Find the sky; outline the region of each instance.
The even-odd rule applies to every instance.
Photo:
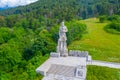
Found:
[[[7,6],[9,7],[13,7],[25,5],[38,1],[39,0],[0,0],[0,8],[3,8]]]

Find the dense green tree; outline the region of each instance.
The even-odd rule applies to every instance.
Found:
[[[0,16],[0,27],[6,27],[6,21],[4,17],[2,16]]]
[[[49,34],[47,30],[42,30],[39,34],[35,40],[35,41],[32,48],[35,52],[38,51],[42,52],[42,55],[45,55],[47,53],[48,55],[51,51],[55,51],[55,47],[54,49],[55,45],[55,44],[52,40],[50,32]]]
[[[8,42],[10,39],[15,37],[14,32],[13,34],[13,29],[5,28],[1,27],[0,30],[0,44]]]

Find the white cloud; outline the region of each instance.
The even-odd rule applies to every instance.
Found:
[[[39,0],[0,0],[0,6],[1,8],[6,6],[11,7],[19,6],[22,5],[26,5],[37,1]]]

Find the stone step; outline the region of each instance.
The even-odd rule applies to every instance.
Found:
[[[68,66],[58,65],[52,65],[48,71],[47,73],[50,74],[61,75],[66,76],[70,77],[68,76],[73,77],[75,74],[75,67]]]

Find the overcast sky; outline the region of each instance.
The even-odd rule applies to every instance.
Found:
[[[8,7],[13,7],[17,6],[24,5],[32,3],[36,1],[39,1],[37,0],[0,0],[0,8],[2,8],[8,5]]]

